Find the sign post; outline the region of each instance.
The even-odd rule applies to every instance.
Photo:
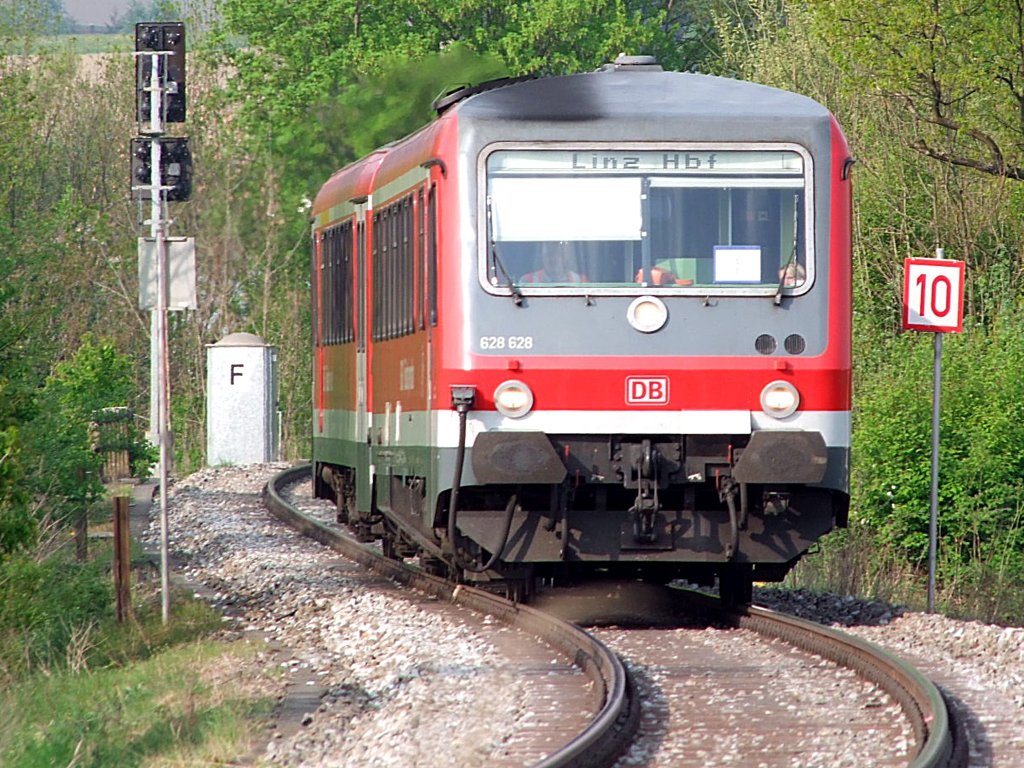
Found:
[[[943,259],[943,248],[937,248],[935,259],[905,259],[903,310],[903,327],[908,330],[931,331],[934,336],[931,480],[929,538],[928,612],[935,612],[935,581],[937,546],[939,427],[942,340],[944,332],[961,332],[963,324],[963,295],[965,262]]]

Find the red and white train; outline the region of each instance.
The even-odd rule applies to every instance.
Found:
[[[338,502],[339,515],[395,556],[419,555],[429,567],[463,579],[504,581],[515,595],[528,596],[536,578],[568,579],[598,575],[714,583],[731,603],[749,601],[753,582],[780,580],[812,544],[847,519],[851,389],[851,193],[849,148],[827,109],[801,95],[731,79],[663,71],[650,57],[624,57],[594,73],[493,83],[455,93],[438,103],[438,118],[414,134],[339,170],[322,186],[313,207],[314,492]]]

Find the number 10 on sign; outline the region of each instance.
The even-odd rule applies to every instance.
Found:
[[[939,259],[912,258],[905,260],[903,311],[903,328],[912,330],[942,332],[961,332],[963,324],[963,294],[965,262]]]

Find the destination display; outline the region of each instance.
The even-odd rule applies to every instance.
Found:
[[[762,151],[674,150],[625,151],[605,150],[582,151],[578,150],[507,150],[494,152],[488,157],[487,168],[490,174],[513,173],[545,174],[630,173],[743,174],[802,175],[804,170],[803,157],[797,151],[779,150]]]

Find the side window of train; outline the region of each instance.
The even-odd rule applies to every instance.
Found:
[[[321,321],[323,317],[323,300],[321,295],[323,271],[322,263],[323,241],[323,232],[316,232],[313,236],[311,256],[311,273],[313,277],[313,283],[311,287],[312,300],[311,304],[313,321],[311,325],[312,336],[314,345],[323,345]]]
[[[397,338],[415,332],[415,230],[413,195],[409,194],[373,213],[372,268],[373,289],[372,336],[375,341]]]
[[[417,261],[415,273],[417,277],[415,296],[416,323],[418,330],[424,330],[426,326],[425,318],[427,314],[426,299],[427,294],[426,285],[427,261],[426,254],[427,228],[426,221],[427,211],[425,206],[426,200],[424,189],[420,188],[416,194],[416,205],[414,209],[415,220],[416,254]]]
[[[330,228],[320,235],[321,293],[321,344],[332,345],[350,342],[354,339],[353,296],[352,220]]]
[[[432,184],[428,192],[427,215],[427,265],[428,275],[427,296],[429,323],[436,328],[438,320],[438,249],[437,245],[438,233],[437,210],[437,189],[436,184]]]
[[[357,316],[355,326],[358,331],[356,336],[357,342],[357,352],[364,352],[366,348],[366,335],[365,330],[367,319],[366,304],[367,244],[367,228],[365,220],[360,220],[356,226],[356,244],[357,272],[360,286],[356,299],[358,303],[356,308]]]

